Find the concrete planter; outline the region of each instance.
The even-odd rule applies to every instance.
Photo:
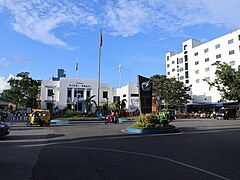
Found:
[[[129,132],[143,134],[154,134],[169,133],[176,133],[180,131],[176,128],[170,129],[158,129],[154,130],[146,129],[137,129],[128,127],[127,130]]]

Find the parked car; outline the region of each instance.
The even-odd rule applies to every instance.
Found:
[[[1,121],[0,122],[0,137],[4,136],[10,133],[10,127],[5,123]]]
[[[227,119],[225,120],[230,119],[236,119],[236,109],[232,108],[223,108],[219,110],[216,114],[217,119]]]

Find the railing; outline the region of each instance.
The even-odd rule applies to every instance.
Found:
[[[10,114],[12,115],[8,115],[6,119],[4,121],[9,123],[18,122],[25,122],[29,121],[29,116],[25,115],[14,115]]]

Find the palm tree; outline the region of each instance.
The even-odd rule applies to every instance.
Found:
[[[94,95],[90,97],[87,97],[85,101],[86,107],[86,112],[90,112],[91,110],[92,104],[94,104],[97,108],[97,104],[95,100],[92,99],[97,95]]]
[[[125,99],[124,98],[121,102],[120,106],[122,111],[123,110],[126,108],[126,104],[127,100]]]

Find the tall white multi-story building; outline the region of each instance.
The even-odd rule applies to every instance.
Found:
[[[194,103],[209,103],[218,102],[221,98],[220,94],[216,88],[210,88],[206,81],[203,81],[203,78],[213,83],[215,76],[216,67],[211,65],[217,61],[229,63],[233,68],[237,68],[240,64],[240,29],[239,29],[230,33],[205,43],[201,43],[199,40],[189,39],[182,43],[182,51],[179,53],[170,52],[166,53],[166,74],[168,78],[173,77],[183,82],[187,86],[191,86],[191,93]]]

